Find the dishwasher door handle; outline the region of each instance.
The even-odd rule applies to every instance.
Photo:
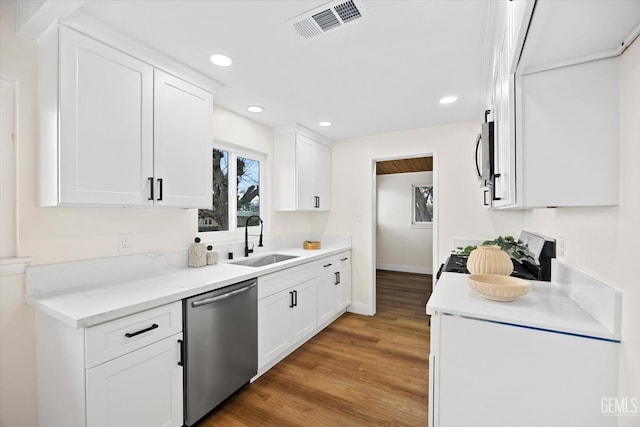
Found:
[[[254,283],[253,284],[224,294],[219,296],[209,298],[202,300],[192,302],[192,307],[197,307],[209,304],[231,297],[245,292],[251,289],[258,284]]]

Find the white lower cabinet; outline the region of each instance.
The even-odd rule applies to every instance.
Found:
[[[37,310],[37,349],[38,415],[40,427],[113,427],[117,426],[156,427],[179,427],[183,425],[183,369],[181,359],[182,321],[182,301],[177,302],[83,329],[73,328]]]
[[[313,334],[316,329],[316,315],[317,311],[316,292],[316,279],[312,278],[260,300],[258,304],[258,322],[259,328],[258,341],[259,369],[268,365],[293,345]]]
[[[617,395],[618,343],[574,335],[438,313],[431,317],[431,343],[429,363],[429,427],[464,427],[468,426],[507,427],[571,426],[590,427],[615,427],[619,418],[603,413],[602,402]]]
[[[322,326],[325,322],[329,322],[334,318],[336,314],[345,309],[351,302],[351,271],[350,262],[351,256],[350,252],[346,252],[324,259],[317,262],[318,274],[318,324]]]
[[[179,342],[182,338],[182,332],[170,337],[90,369],[87,373],[87,425],[93,427],[137,426],[142,427],[160,427],[181,426],[183,422],[183,369],[178,363],[180,359]]]
[[[343,253],[263,276],[258,279],[258,351],[259,355],[258,374],[261,375],[325,327],[343,313],[351,302],[351,268],[350,263],[351,255],[348,251]]]

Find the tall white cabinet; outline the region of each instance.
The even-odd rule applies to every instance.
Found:
[[[321,136],[303,127],[297,125],[275,130],[275,151],[276,209],[284,211],[330,211],[331,167],[331,153],[330,142]]]
[[[51,27],[39,42],[38,84],[40,113],[40,205],[45,206],[72,205],[209,207],[211,202],[213,94],[208,91],[166,72],[143,60],[63,25]]]

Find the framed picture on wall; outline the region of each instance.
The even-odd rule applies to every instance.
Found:
[[[423,184],[412,184],[412,211],[411,228],[433,228],[433,223],[434,201],[433,194],[434,190],[433,185]]]

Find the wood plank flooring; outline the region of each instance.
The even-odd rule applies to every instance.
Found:
[[[232,397],[201,423],[200,427],[226,426],[427,426],[429,331],[425,305],[432,288],[432,276],[379,270],[377,274],[377,314],[372,317],[346,313],[333,323],[257,380]]]

